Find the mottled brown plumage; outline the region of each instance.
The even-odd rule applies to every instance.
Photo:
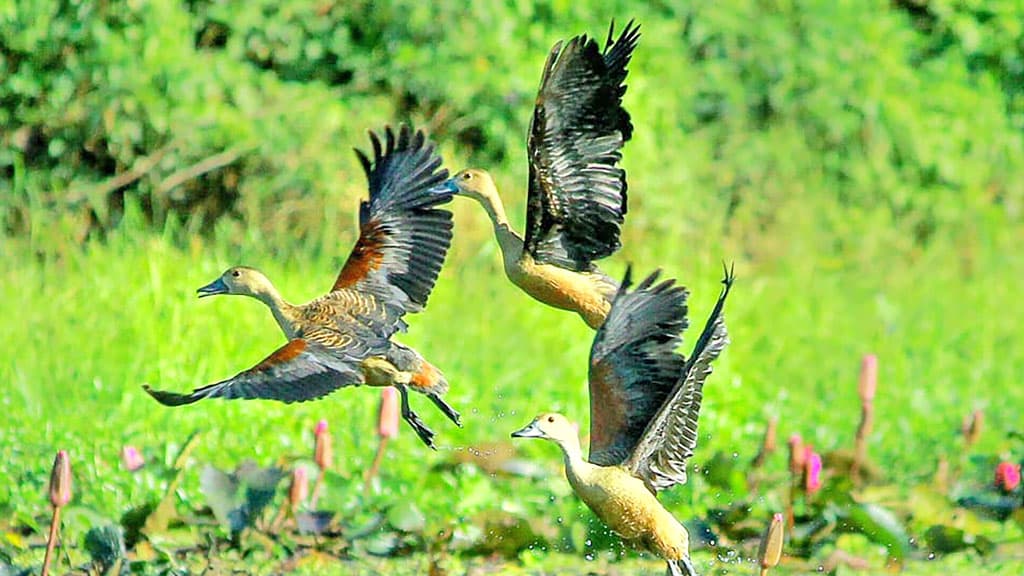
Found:
[[[686,481],[685,468],[696,444],[698,420],[703,383],[728,340],[722,309],[734,279],[731,271],[727,270],[723,290],[688,361],[674,352],[687,325],[687,291],[670,280],[656,284],[658,273],[651,275],[630,292],[630,271],[626,274],[607,319],[595,337],[590,359],[591,439],[589,460],[584,460],[576,431],[564,415],[542,414],[512,436],[545,438],[556,443],[562,448],[567,477],[576,494],[614,531],[633,546],[653,552],[666,560],[670,576],[696,576],[689,558],[687,530],[656,500],[657,491]]]
[[[249,267],[233,267],[199,291],[200,295],[233,294],[254,297],[268,306],[289,342],[252,368],[233,377],[183,394],[144,388],[161,403],[173,406],[189,404],[205,398],[272,399],[289,403],[316,399],[346,385],[396,386],[401,394],[403,416],[427,445],[433,447],[433,433],[409,407],[407,393],[410,388],[428,396],[454,423],[461,425],[459,414],[441,399],[449,387],[442,373],[414,350],[391,340],[395,332],[405,329],[404,314],[422,310],[433,287],[451,241],[451,214],[437,206],[451,199],[451,193],[442,185],[448,174],[424,133],[403,126],[397,135],[388,127],[383,140],[371,132],[372,159],[357,151],[369,183],[369,199],[360,206],[360,236],[330,292],[301,306],[288,303],[262,273]]]
[[[518,235],[509,226],[499,194],[490,174],[477,168],[460,171],[449,182],[461,194],[478,200],[492,219],[508,277],[529,295],[551,306],[579,313],[591,328],[598,328],[605,318],[616,290],[615,282],[598,270],[593,261],[609,256],[620,247],[620,230],[627,208],[625,171],[618,166],[623,145],[633,134],[629,116],[622,105],[626,67],[639,38],[638,26],[631,21],[614,42],[611,28],[603,52],[596,41],[583,34],[553,47],[544,68],[528,139],[529,181],[525,238]]]

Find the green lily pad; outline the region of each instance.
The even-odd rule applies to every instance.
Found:
[[[102,572],[107,572],[124,559],[126,552],[123,530],[117,525],[106,525],[92,528],[84,536],[84,547],[96,565],[100,567]]]
[[[424,529],[426,524],[426,520],[424,515],[414,503],[403,501],[391,507],[387,514],[387,519],[389,524],[396,529],[408,533],[421,533]]]
[[[868,537],[873,542],[886,546],[890,558],[901,561],[905,559],[909,551],[910,539],[906,529],[897,517],[889,510],[879,505],[870,503],[862,503],[843,508],[839,515],[841,528],[847,531],[853,531],[861,533]]]

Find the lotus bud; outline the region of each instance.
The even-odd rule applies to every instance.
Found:
[[[983,429],[984,415],[982,410],[976,408],[969,417],[965,417],[962,426],[962,433],[968,447],[974,445],[979,439]]]
[[[51,473],[49,488],[49,493],[51,504],[55,507],[61,507],[69,503],[72,497],[72,479],[69,459],[68,454],[65,450],[59,450],[56,456]]]
[[[41,576],[48,576],[50,564],[54,553],[56,542],[58,538],[60,525],[60,512],[62,507],[70,502],[72,495],[72,480],[69,457],[66,451],[60,449],[55,458],[51,473],[49,488],[49,497],[53,509]]]
[[[874,399],[877,387],[878,359],[876,355],[872,354],[868,354],[863,357],[861,367],[858,390],[863,404],[871,403]]]
[[[778,420],[776,417],[772,417],[767,421],[762,443],[762,451],[766,454],[770,454],[775,452],[777,448],[777,426]]]
[[[1003,461],[997,465],[995,473],[995,484],[997,488],[1007,493],[1014,491],[1021,484],[1021,465]]]
[[[805,451],[802,439],[799,434],[792,434],[788,440],[789,452],[789,463],[790,469],[793,474],[799,474],[804,470],[805,462]]]
[[[823,485],[822,478],[822,460],[820,455],[813,451],[812,446],[805,446],[805,461],[804,486],[806,495],[812,495],[819,491]]]
[[[333,459],[332,438],[329,432],[327,421],[322,419],[318,423],[315,429],[315,449],[314,460],[321,470],[326,470],[330,468]]]
[[[393,387],[388,387],[382,388],[378,414],[378,435],[382,438],[396,438],[399,428],[399,404],[398,391]]]
[[[307,498],[309,491],[309,484],[307,471],[304,467],[298,466],[293,470],[288,498],[290,507],[294,510],[298,508]]]
[[[145,462],[144,458],[136,447],[131,445],[125,445],[121,452],[122,462],[125,469],[131,472],[135,472],[144,466]]]
[[[775,513],[761,539],[758,556],[762,574],[766,574],[768,569],[774,567],[779,563],[782,552],[784,537],[784,518],[782,513]]]

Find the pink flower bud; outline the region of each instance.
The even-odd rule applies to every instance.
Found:
[[[872,354],[868,354],[863,357],[861,367],[858,390],[863,403],[868,403],[872,402],[875,396],[877,387],[878,359],[876,355]]]
[[[393,387],[389,387],[382,388],[378,414],[378,424],[377,429],[379,437],[391,439],[397,436],[399,428],[399,404],[398,391]]]
[[[328,426],[326,420],[320,420],[317,425],[315,431],[315,447],[314,460],[321,470],[326,470],[330,468],[333,459],[332,438],[328,430]]]
[[[142,468],[146,461],[136,447],[131,445],[125,445],[122,449],[121,454],[123,466],[130,472],[134,472]]]
[[[763,570],[774,567],[778,564],[781,557],[784,538],[784,516],[780,513],[775,513],[761,540],[758,557],[760,566]]]
[[[289,492],[289,504],[293,510],[300,506],[307,498],[309,491],[308,475],[306,469],[301,466],[297,466],[293,471]]]
[[[791,472],[795,475],[800,473],[804,470],[805,462],[805,452],[802,437],[798,434],[792,434],[788,440],[789,452],[789,463]]]
[[[805,470],[804,474],[805,494],[812,495],[820,490],[823,484],[822,477],[822,460],[820,455],[813,451],[811,446],[805,447]]]
[[[1016,489],[1021,484],[1021,465],[1003,461],[998,464],[995,473],[995,485],[1001,490],[1008,493]]]
[[[72,478],[68,453],[64,450],[60,450],[56,455],[51,473],[49,488],[49,493],[51,504],[55,507],[62,507],[70,502],[72,495]]]

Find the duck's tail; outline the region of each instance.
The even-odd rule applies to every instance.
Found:
[[[667,568],[666,576],[698,576],[698,575],[689,557],[685,556],[684,557],[676,560],[667,560]]]
[[[461,426],[461,415],[443,400],[443,396],[447,393],[450,387],[442,372],[423,358],[420,354],[411,348],[392,341],[392,346],[388,353],[387,359],[399,369],[409,375],[408,387],[413,390],[425,395],[456,425]]]

